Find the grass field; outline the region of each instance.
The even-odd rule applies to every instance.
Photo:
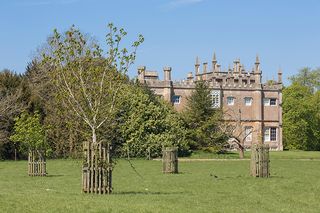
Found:
[[[165,175],[161,173],[161,161],[132,160],[136,169],[142,177],[139,177],[125,160],[119,160],[114,171],[113,182],[115,192],[111,195],[94,195],[81,193],[81,161],[69,160],[49,160],[47,164],[49,175],[45,177],[28,177],[26,173],[27,161],[6,161],[0,162],[0,212],[320,212],[320,152],[271,152],[271,178],[267,179],[254,178],[249,176],[249,160],[238,161],[234,160],[199,162],[179,162],[179,174]],[[207,153],[201,153],[209,157],[213,158]]]

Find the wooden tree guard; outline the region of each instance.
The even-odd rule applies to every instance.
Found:
[[[167,147],[163,149],[163,154],[162,158],[163,164],[163,173],[178,173],[178,155],[177,148],[171,147]]]
[[[250,172],[251,170],[251,176],[258,177],[268,177],[270,176],[269,163],[270,163],[269,156],[269,145],[265,144],[254,144],[251,149],[251,167]]]
[[[107,148],[102,147],[101,143],[97,143],[93,144],[92,142],[85,142],[83,147],[85,156],[85,160],[83,164],[82,173],[82,188],[83,192],[87,193],[106,194],[110,194],[112,191],[112,164],[110,154],[110,147],[108,143]]]
[[[46,176],[46,161],[44,157],[37,151],[29,151],[28,158],[28,175],[31,176]]]

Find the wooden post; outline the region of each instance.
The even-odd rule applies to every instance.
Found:
[[[173,147],[165,147],[163,150],[163,154],[162,158],[163,164],[163,173],[178,173],[178,159],[177,148]]]
[[[270,176],[269,163],[270,163],[269,156],[269,145],[265,144],[254,144],[251,149],[251,157],[250,172],[251,176],[258,177],[268,177]]]

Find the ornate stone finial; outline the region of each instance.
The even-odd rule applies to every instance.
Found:
[[[282,83],[282,71],[281,67],[279,67],[278,74],[278,83]]]
[[[194,65],[200,65],[200,61],[198,55],[196,58],[196,64]]]
[[[198,75],[199,73],[199,71],[200,63],[198,55],[196,58],[195,69],[195,75]]]
[[[255,64],[260,64],[260,62],[259,55],[257,53],[256,58]]]
[[[212,62],[217,62],[216,55],[216,53],[214,51]]]
[[[258,54],[256,56],[255,67],[254,72],[258,74],[261,74],[260,67],[260,60]]]
[[[217,64],[217,61],[215,52],[214,52],[212,60],[212,70],[214,73],[217,69],[217,65],[216,67]]]

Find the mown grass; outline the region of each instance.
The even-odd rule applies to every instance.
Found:
[[[319,200],[320,194],[320,152],[271,152],[271,178],[265,179],[254,178],[249,176],[249,161],[231,161],[179,162],[179,174],[165,175],[161,173],[161,161],[134,160],[133,164],[141,177],[132,169],[127,161],[119,160],[115,168],[113,177],[114,191],[113,195],[94,195],[81,193],[81,161],[69,160],[48,160],[48,167],[49,176],[45,177],[28,177],[26,173],[26,161],[8,161],[0,162],[0,212],[320,212],[320,206]]]
[[[284,152],[272,151],[271,150],[270,155],[272,159],[320,159],[320,152],[314,151],[302,151],[296,150],[298,151],[282,151]],[[239,158],[239,154],[235,151],[227,152],[223,154],[219,154],[214,152],[200,151],[194,151],[190,157],[186,157],[187,160],[189,158],[194,159],[237,159]],[[247,150],[244,154],[244,159],[249,159],[250,157],[251,152]]]

